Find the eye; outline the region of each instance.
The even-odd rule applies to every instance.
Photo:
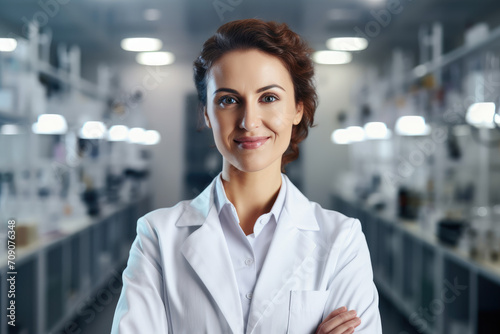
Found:
[[[228,105],[237,103],[237,101],[234,97],[228,96],[222,96],[222,97],[218,99],[218,104],[221,104]]]
[[[271,103],[276,101],[279,99],[276,96],[272,95],[267,95],[263,97],[262,100],[265,103]]]

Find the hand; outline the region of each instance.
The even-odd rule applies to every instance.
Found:
[[[325,319],[318,327],[316,334],[349,334],[354,332],[354,328],[358,326],[361,322],[360,318],[356,317],[356,311],[354,310],[347,311],[347,307],[341,307],[331,312]]]

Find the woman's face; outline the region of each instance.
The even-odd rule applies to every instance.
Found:
[[[216,146],[226,161],[238,169],[245,172],[252,172],[261,170],[273,164],[281,168],[281,159],[290,142],[293,125],[299,124],[303,113],[303,104],[295,104],[294,87],[290,74],[279,59],[275,57],[254,49],[232,51],[227,53],[214,63],[207,76],[207,105],[204,113],[207,125],[212,129]]]

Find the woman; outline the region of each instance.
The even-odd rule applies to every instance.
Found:
[[[194,77],[206,124],[212,131],[216,145],[223,158],[223,169],[199,196],[190,201],[182,201],[173,207],[156,210],[139,219],[136,239],[132,246],[127,267],[123,274],[123,289],[116,309],[112,333],[351,333],[356,329],[358,333],[376,334],[381,332],[377,290],[373,282],[369,253],[359,221],[325,209],[307,199],[282,172],[285,164],[298,157],[298,144],[306,137],[313,120],[316,107],[316,94],[312,80],[314,73],[308,46],[284,24],[250,19],[225,23],[204,45],[200,56],[194,63]]]

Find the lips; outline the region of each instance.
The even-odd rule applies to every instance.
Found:
[[[238,144],[239,148],[240,147],[244,149],[255,149],[263,145],[270,138],[268,137],[260,136],[258,137],[240,137],[233,140]]]

